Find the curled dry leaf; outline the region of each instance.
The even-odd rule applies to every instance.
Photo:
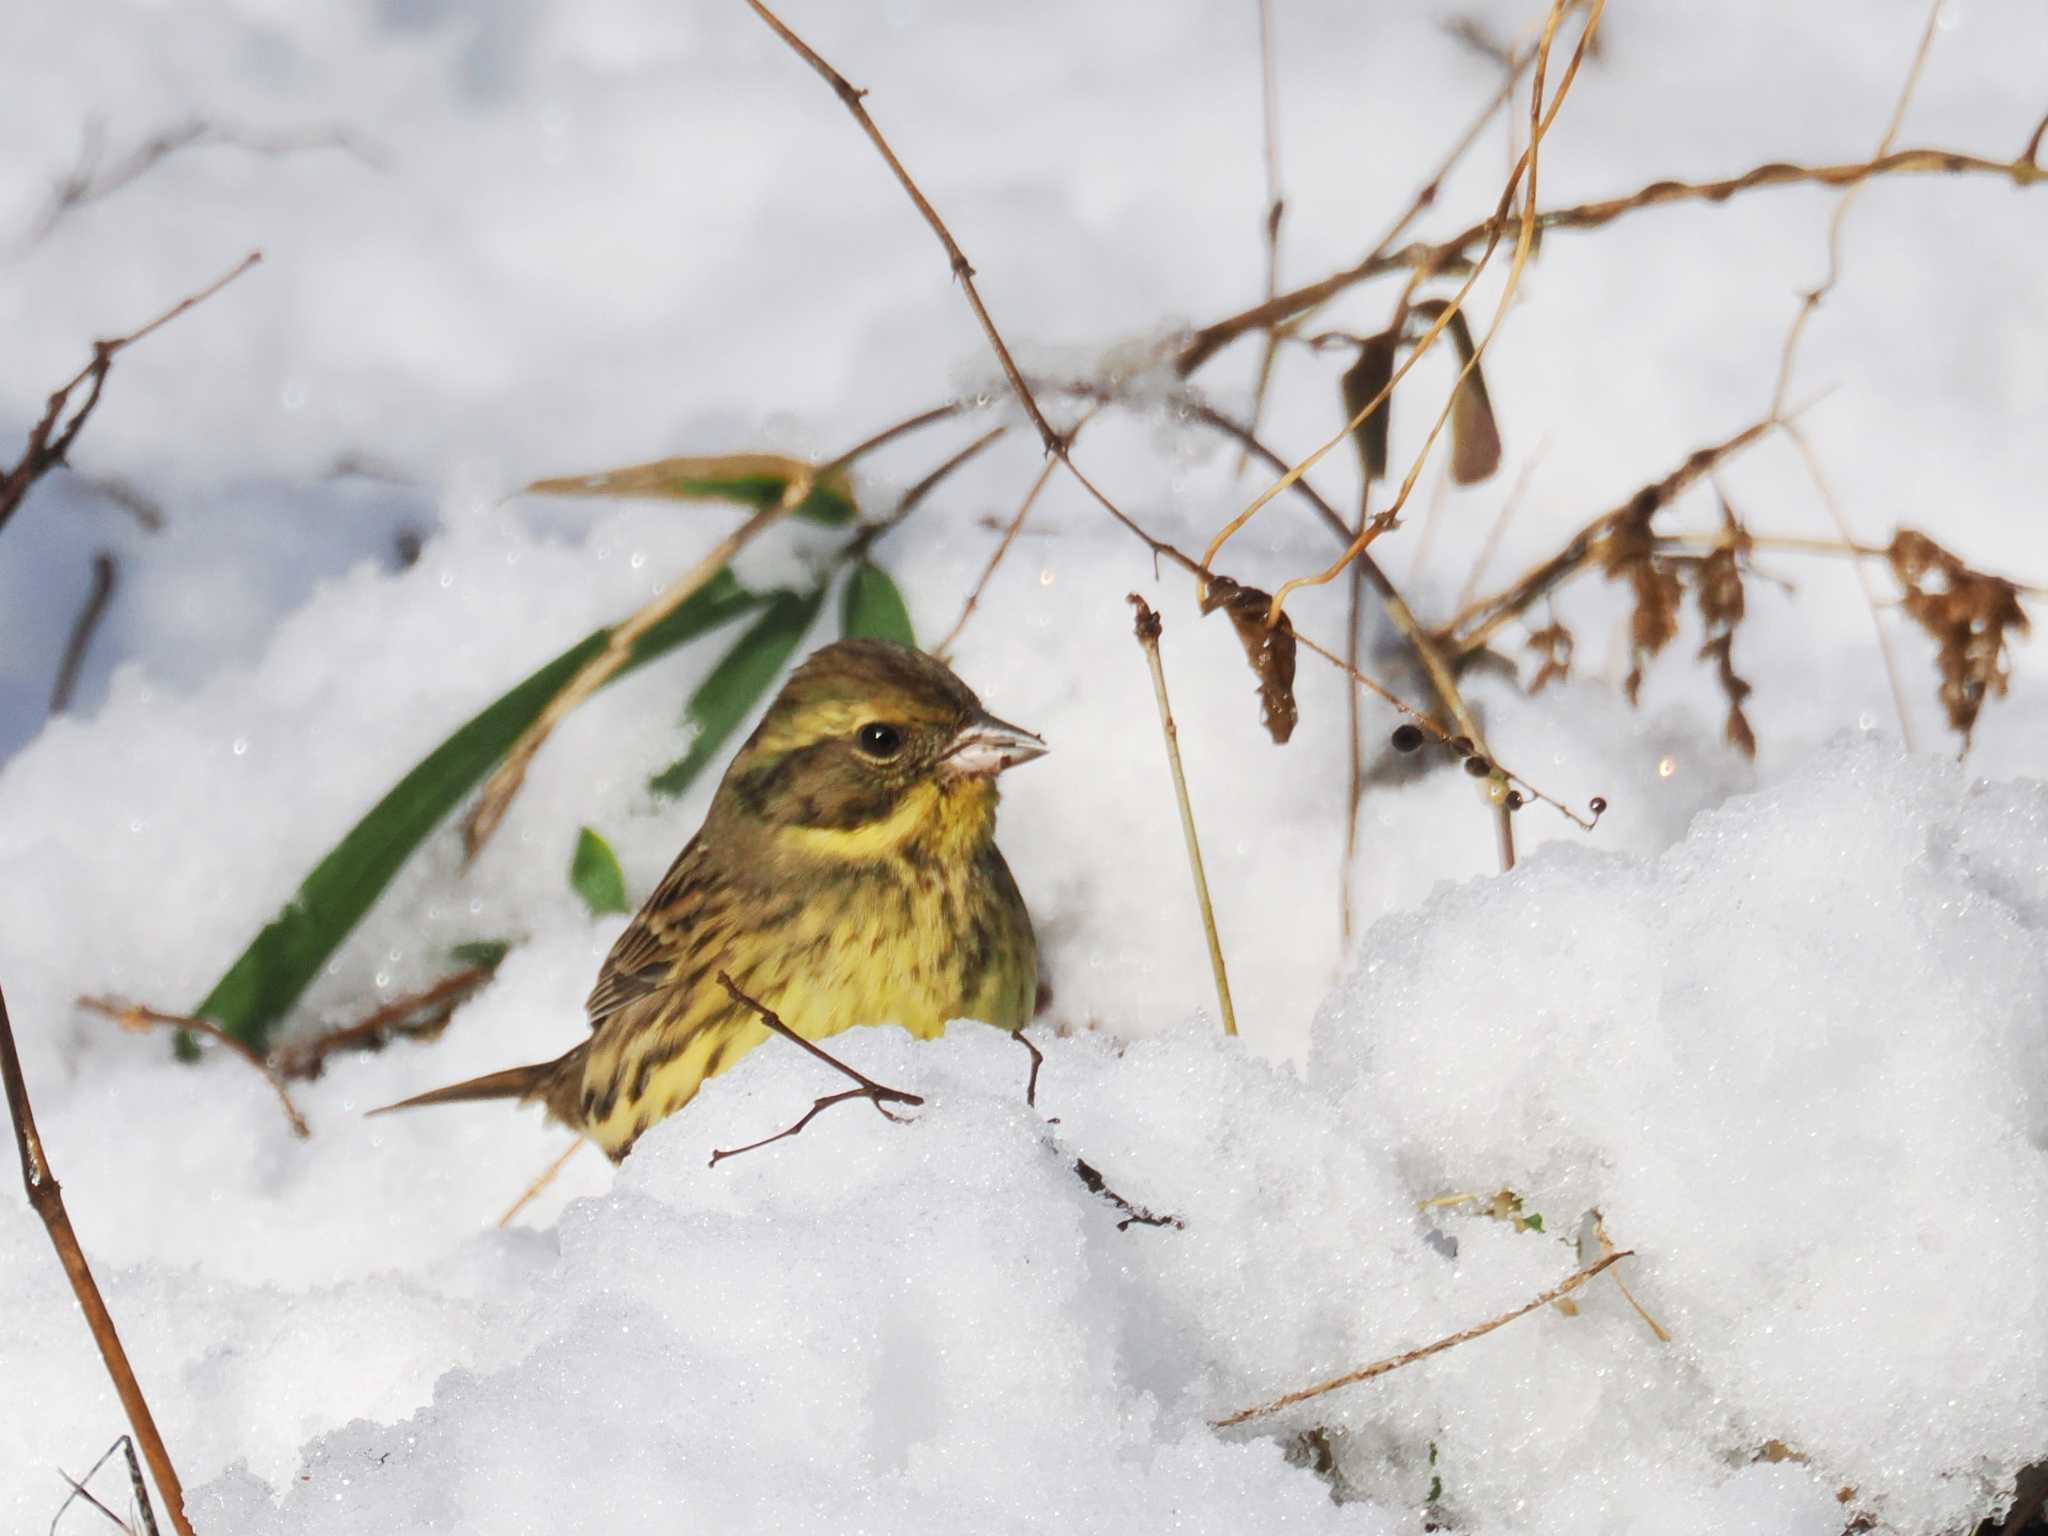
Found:
[[[1200,605],[1204,615],[1221,609],[1229,616],[1257,678],[1263,707],[1263,723],[1276,744],[1287,743],[1298,721],[1298,709],[1293,690],[1296,666],[1296,641],[1290,617],[1283,613],[1275,624],[1267,622],[1273,600],[1269,593],[1214,574],[1208,578]]]
[[[1902,604],[1910,617],[1936,641],[1941,700],[1952,727],[1959,733],[1967,752],[1979,712],[1988,696],[2006,694],[2011,676],[2007,649],[2011,635],[2028,633],[2030,625],[2020,605],[2018,586],[2002,578],[1976,571],[1922,533],[1904,528],[1897,531],[1885,555],[1905,594]]]

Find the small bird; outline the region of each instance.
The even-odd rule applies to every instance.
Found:
[[[586,1004],[591,1036],[551,1062],[511,1068],[410,1098],[387,1109],[491,1099],[544,1103],[551,1118],[595,1141],[617,1163],[649,1126],[687,1104],[704,1082],[769,1037],[757,1014],[725,992],[721,972],[805,1039],[820,1039],[860,1024],[897,1023],[919,1038],[937,1037],[952,1018],[974,1018],[1014,1032],[1030,1022],[1037,994],[1037,948],[1029,914],[994,837],[998,774],[1047,751],[1040,737],[988,715],[975,694],[940,660],[892,642],[856,638],[821,647],[795,671],[727,770],[704,822],[609,953]]]

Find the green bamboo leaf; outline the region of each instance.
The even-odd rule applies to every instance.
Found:
[[[695,732],[685,755],[649,781],[651,790],[664,795],[681,796],[718,754],[726,741],[766,693],[812,625],[825,597],[823,587],[802,593],[786,591],[776,594],[765,613],[746,631],[693,694],[686,707],[684,725]]]
[[[311,871],[288,904],[258,935],[193,1011],[260,1052],[270,1033],[412,853],[478,783],[585,663],[602,650],[612,631],[601,628],[549,662],[469,720],[401,779]],[[723,570],[711,582],[637,641],[619,677],[740,614],[761,601]]]
[[[893,580],[879,567],[864,560],[853,569],[842,594],[841,631],[844,638],[869,637],[886,639],[914,648],[916,641],[906,604]]]
[[[805,461],[777,454],[735,454],[714,456],[672,458],[586,475],[542,479],[525,488],[530,494],[730,501],[763,510],[778,503],[796,476],[816,473],[816,482],[806,498],[792,509],[792,515],[830,526],[850,523],[858,513],[848,474],[841,468],[820,473]]]
[[[605,839],[586,825],[580,829],[569,872],[570,883],[594,916],[630,911],[623,873],[614,852]]]

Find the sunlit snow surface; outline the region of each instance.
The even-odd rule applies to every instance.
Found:
[[[466,715],[579,636],[634,609],[732,522],[719,508],[508,502],[523,481],[684,451],[832,452],[955,391],[1002,393],[936,246],[836,101],[741,6],[620,0],[597,6],[0,10],[0,52],[35,61],[0,98],[0,443],[16,440],[85,350],[263,246],[264,266],[123,359],[74,457],[0,537],[0,967],[51,1154],[206,1532],[1418,1529],[1435,1479],[1441,1517],[1466,1532],[1956,1530],[1999,1508],[2015,1469],[2048,1450],[2048,818],[2037,650],[1954,768],[1926,644],[1896,622],[1919,757],[1905,756],[1861,595],[1841,564],[1772,556],[1735,647],[1764,753],[1754,768],[1720,745],[1720,700],[1683,633],[1628,709],[1616,593],[1567,591],[1582,679],[1532,699],[1475,678],[1495,748],[1545,790],[1614,807],[1590,839],[1539,806],[1517,818],[1525,863],[1504,879],[1471,781],[1447,770],[1366,797],[1350,945],[1338,933],[1345,702],[1332,672],[1305,656],[1295,742],[1268,745],[1235,638],[1058,479],[957,647],[963,676],[1056,749],[1007,784],[1002,839],[1037,917],[1054,989],[1038,1110],[1023,1105],[1024,1052],[978,1027],[931,1046],[868,1030],[845,1053],[929,1102],[907,1126],[853,1107],[714,1171],[707,1153],[778,1129],[832,1084],[795,1052],[759,1051],[612,1172],[589,1153],[508,1233],[490,1226],[563,1139],[501,1105],[365,1122],[366,1106],[568,1046],[617,919],[590,920],[564,877],[579,825],[603,831],[643,895],[704,812],[645,793],[716,640],[613,688],[560,730],[474,871],[438,836],[311,991],[296,1028],[343,1021],[440,974],[460,939],[524,940],[436,1045],[344,1060],[297,1092],[316,1136],[294,1142],[261,1080],[228,1060],[193,1073],[70,1004],[83,991],[189,1007],[355,817]],[[1263,281],[1254,6],[900,4],[787,13],[857,84],[974,259],[992,311],[1033,370],[1078,375],[1257,298]],[[1783,326],[1825,268],[1826,195],[1794,190],[1550,236],[1487,363],[1507,464],[1380,546],[1418,609],[1448,614],[1514,477],[1537,464],[1485,578],[1496,584],[1769,403]],[[2045,192],[1960,177],[1872,185],[1847,223],[1843,281],[1811,326],[1794,396],[1861,535],[1915,524],[1992,570],[2048,578]],[[1852,161],[1876,144],[1924,14],[1917,5],[1618,5],[1545,150],[1545,205],[1780,160]],[[1491,66],[1441,33],[1439,9],[1277,3],[1288,279],[1319,276],[1369,247],[1491,87]],[[123,1423],[37,1222],[0,1197],[0,1526],[36,1530]],[[2009,156],[2040,116],[2040,18],[1975,0],[1951,6],[1902,140]],[[925,638],[944,633],[1040,460],[1018,430],[880,546]],[[1147,526],[1195,547],[1251,494],[1228,453],[1161,409],[1091,426],[1080,459]],[[1245,1038],[1222,1042],[1126,590],[1155,601]],[[1239,1431],[1208,1420],[1507,1311],[1573,1271],[1582,1216],[1598,1207],[1662,1344],[1608,1279],[1479,1341]],[[93,122],[109,160],[196,114],[255,142],[344,134],[350,148],[195,146],[31,240]],[[1727,495],[1759,530],[1813,536],[1832,527],[1794,453],[1772,442],[1728,466]],[[72,719],[41,724],[63,638],[98,546],[120,550],[125,579]],[[1219,562],[1269,584],[1328,560],[1328,534],[1283,498]],[[1339,423],[1329,361],[1287,356],[1268,418],[1276,447],[1303,453]],[[859,488],[879,511],[1000,407],[874,461]],[[1496,126],[1423,228],[1446,233],[1492,208],[1507,154]],[[831,541],[790,530],[742,560],[757,584],[801,578]],[[1185,1229],[1129,1229],[1071,1173],[1076,1156]],[[1540,1233],[1421,1202],[1506,1187],[1545,1219]],[[122,478],[162,502],[168,528],[145,535],[82,483]],[[1254,347],[1197,376],[1220,405],[1245,409]],[[1343,584],[1296,599],[1305,632],[1338,642]],[[1284,1448],[1326,1427],[1345,1500]],[[1333,327],[1384,324],[1384,286],[1328,312]],[[1339,456],[1315,474],[1340,507],[1357,492]],[[1395,419],[1396,462],[1420,444],[1420,405]],[[391,555],[403,527],[428,535],[411,569]],[[397,477],[325,476],[351,456]]]

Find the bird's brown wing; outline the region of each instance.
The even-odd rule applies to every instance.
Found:
[[[701,833],[687,845],[609,953],[585,1005],[590,1027],[595,1032],[620,1011],[663,988],[671,980],[679,954],[689,939],[688,898],[711,878],[708,851]]]

